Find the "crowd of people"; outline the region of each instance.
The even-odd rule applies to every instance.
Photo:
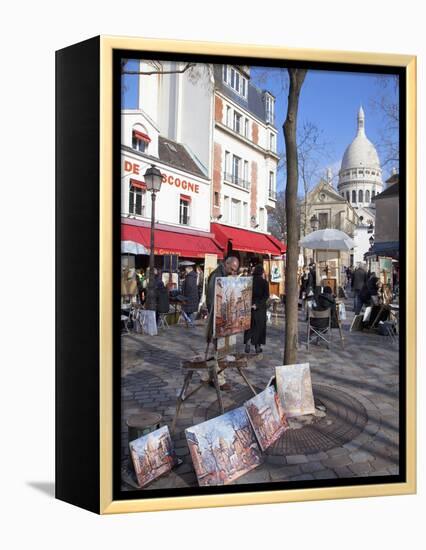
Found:
[[[374,306],[392,303],[393,295],[390,285],[382,283],[376,273],[367,271],[365,264],[359,263],[353,271],[350,267],[346,271],[346,285],[351,287],[354,299],[354,312],[357,316],[361,312],[363,307]]]
[[[393,301],[394,296],[390,285],[382,283],[376,272],[367,270],[367,266],[363,263],[359,263],[354,267],[343,267],[342,293],[346,297],[346,292],[350,289],[352,293],[354,314],[359,315],[364,307],[366,308],[371,306],[388,305]],[[322,286],[317,281],[317,272],[315,263],[311,263],[303,268],[300,278],[300,292],[299,297],[301,301],[303,310],[308,318],[308,308],[318,311],[329,309],[331,310],[331,318],[332,328],[337,328],[338,316],[335,294],[330,286]]]
[[[201,266],[189,261],[180,266],[176,282],[176,277],[168,274],[164,275],[158,268],[154,268],[154,285],[157,323],[161,314],[169,312],[171,303],[179,303],[181,313],[189,328],[194,327],[197,315],[206,318],[210,311],[209,307],[213,299],[211,295],[214,290],[214,281],[217,276],[228,276],[226,266],[238,264],[233,272],[232,269],[229,275],[240,277],[253,276],[253,308],[255,321],[253,321],[252,334],[245,336],[246,350],[253,344],[258,353],[261,349],[261,345],[265,343],[266,333],[266,304],[269,297],[269,289],[262,265],[258,264],[240,268],[239,261],[236,257],[236,261],[220,263],[206,281]],[[149,276],[149,269],[137,268],[135,274],[137,289],[137,300],[142,306],[146,303],[148,290]],[[202,303],[204,285],[206,289],[205,304]],[[265,318],[264,328],[258,328],[262,323]]]

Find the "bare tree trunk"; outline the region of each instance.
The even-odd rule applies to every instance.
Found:
[[[298,311],[298,296],[297,273],[299,246],[298,247],[299,233],[297,214],[298,166],[297,141],[296,135],[297,127],[297,119],[300,91],[304,81],[307,70],[291,68],[288,71],[290,80],[287,116],[283,127],[285,140],[287,169],[286,196],[287,242],[286,278],[285,335],[284,364],[292,364],[297,362]]]

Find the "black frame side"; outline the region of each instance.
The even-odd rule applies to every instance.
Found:
[[[99,453],[100,430],[99,415],[99,153],[100,38],[96,37],[56,52],[56,320],[56,395],[55,432],[56,438],[55,497],[99,514],[100,509]]]

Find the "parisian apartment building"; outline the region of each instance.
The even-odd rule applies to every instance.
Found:
[[[179,72],[186,64],[178,62],[140,61],[140,72],[152,72],[156,67],[156,74],[138,76],[138,105],[136,109],[122,109],[122,159],[121,188],[122,240],[135,240],[149,246],[149,230],[151,215],[150,194],[146,191],[143,176],[147,168],[154,164],[163,174],[163,184],[156,200],[156,234],[155,253],[160,255],[176,253],[183,257],[203,257],[205,253],[217,254],[219,259],[234,249],[242,253],[281,254],[280,244],[268,233],[268,211],[275,208],[277,163],[277,130],[274,124],[275,97],[270,93],[251,84],[249,67],[243,66],[198,64],[189,71]]]

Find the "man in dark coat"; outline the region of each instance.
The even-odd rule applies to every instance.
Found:
[[[185,278],[182,287],[182,293],[184,297],[184,301],[182,309],[186,316],[188,325],[190,327],[194,327],[193,314],[198,311],[199,300],[199,296],[197,284],[197,274],[192,267],[186,267],[186,273]]]
[[[207,282],[206,299],[206,303],[209,313],[206,331],[206,339],[208,343],[211,342],[213,333],[214,308],[215,282],[217,277],[237,276],[239,267],[239,260],[235,257],[231,256],[226,259],[224,263],[220,263],[214,271],[210,275]],[[224,374],[223,372],[218,375],[219,384],[221,390],[230,390],[230,384],[226,383]]]
[[[312,309],[319,311],[324,311],[327,309],[331,309],[331,328],[338,328],[337,312],[335,298],[332,292],[331,287],[325,286],[322,293],[320,293],[316,301],[317,306]],[[321,324],[320,321],[323,321],[323,319],[315,319],[311,320],[312,326],[315,326],[315,322]],[[323,328],[322,326],[317,328]]]
[[[367,282],[367,274],[365,270],[360,263],[355,270],[353,274],[351,283],[354,294],[354,311],[357,316],[360,312],[363,304],[359,297],[360,292],[363,287]]]
[[[251,327],[244,332],[245,353],[250,353],[250,341],[255,347],[256,353],[261,353],[262,351],[261,345],[266,343],[267,301],[269,297],[269,286],[264,277],[264,268],[259,264],[254,268],[253,277],[252,305],[251,320]]]

